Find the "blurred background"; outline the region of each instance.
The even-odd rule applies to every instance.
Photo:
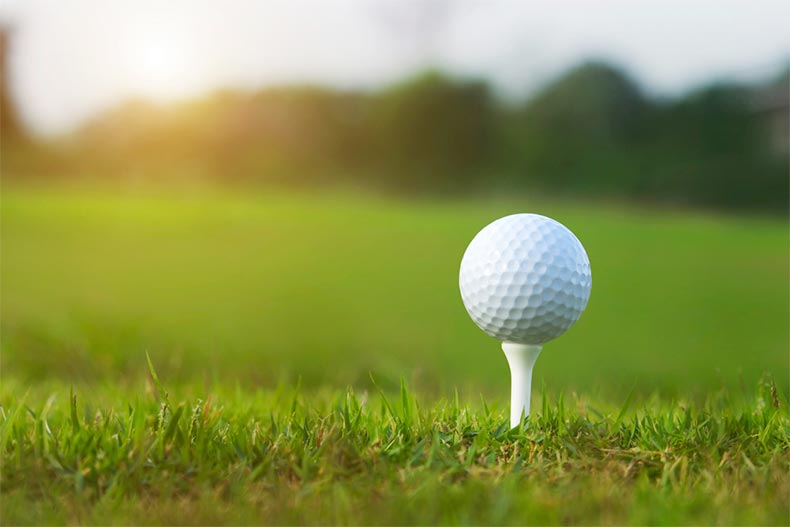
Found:
[[[457,270],[466,244],[487,222],[514,212],[533,211],[554,217],[572,229],[587,247],[594,272],[589,310],[567,335],[547,345],[535,375],[552,390],[700,394],[722,387],[742,387],[767,374],[790,387],[788,210],[790,138],[790,9],[786,2],[531,2],[404,1],[254,2],[55,2],[6,0],[0,9],[2,205],[1,362],[3,377],[24,382],[132,382],[144,374],[146,350],[170,382],[267,386],[299,380],[306,386],[367,384],[370,371],[387,386],[404,377],[424,392],[448,394],[454,389],[506,395],[507,367],[499,347],[468,320],[457,289]]]

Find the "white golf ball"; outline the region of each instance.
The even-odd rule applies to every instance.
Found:
[[[483,228],[470,243],[462,259],[459,279],[462,298],[469,315],[482,330],[501,341],[523,344],[542,344],[563,334],[578,320],[587,304],[591,289],[591,270],[588,257],[581,243],[571,231],[555,220],[536,214],[514,214],[497,220]]]

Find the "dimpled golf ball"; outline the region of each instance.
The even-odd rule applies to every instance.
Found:
[[[591,289],[591,270],[589,260],[583,246],[571,231],[555,220],[536,214],[514,214],[497,220],[483,228],[470,243],[462,259],[460,271],[460,291],[466,309],[476,324],[489,335],[503,342],[538,345],[562,335],[578,320],[587,304]]]

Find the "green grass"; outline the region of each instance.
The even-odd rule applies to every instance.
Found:
[[[38,388],[19,398],[23,386],[2,387],[3,508],[0,513],[3,524],[79,523],[112,524],[435,524],[662,524],[787,525],[790,506],[790,420],[785,399],[766,381],[746,398],[718,392],[701,405],[651,399],[634,411],[602,406],[583,398],[549,403],[544,393],[542,408],[520,427],[510,431],[504,409],[446,400],[428,404],[403,386],[398,396],[388,398],[377,392],[356,394],[353,390],[300,393],[291,388],[255,392],[221,389],[199,398],[182,398],[163,389],[136,393],[104,386],[86,398],[76,394],[70,398],[63,387],[53,387],[51,396]]]
[[[1,523],[178,524],[487,523],[788,524],[790,501],[790,431],[786,395],[790,391],[788,237],[785,220],[528,199],[403,201],[350,194],[231,193],[218,191],[118,193],[94,189],[46,190],[3,188],[0,342]],[[593,291],[586,313],[566,335],[546,346],[536,366],[532,420],[513,432],[506,425],[509,376],[503,352],[468,319],[458,296],[457,273],[463,249],[481,226],[502,215],[523,210],[545,213],[567,224],[585,244],[593,266]],[[147,352],[165,386],[157,386],[146,363]]]
[[[553,389],[600,390],[619,397],[635,386],[638,392],[705,395],[711,388],[751,385],[765,372],[773,372],[782,389],[787,391],[790,304],[786,221],[580,205],[541,200],[404,202],[349,195],[221,194],[115,196],[107,192],[28,192],[5,190],[2,203],[2,371],[29,381],[59,379],[72,382],[143,375],[141,355],[147,350],[170,379],[187,382],[237,381],[247,386],[273,386],[281,381],[301,379],[305,386],[358,384],[373,370],[389,389],[404,375],[419,390],[445,396],[457,387],[472,394],[502,394],[508,369],[498,345],[474,326],[463,308],[457,286],[458,265],[466,245],[481,226],[504,214],[531,209],[557,218],[575,231],[588,250],[593,270],[593,290],[586,313],[566,335],[546,346],[535,371]]]

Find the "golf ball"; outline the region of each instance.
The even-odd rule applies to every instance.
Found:
[[[525,344],[542,344],[563,334],[577,321],[587,304],[591,289],[591,272],[589,260],[583,246],[571,231],[555,220],[536,214],[514,214],[497,220],[483,228],[470,243],[462,259],[460,271],[460,291],[466,309],[473,320],[483,331],[501,341]]]

